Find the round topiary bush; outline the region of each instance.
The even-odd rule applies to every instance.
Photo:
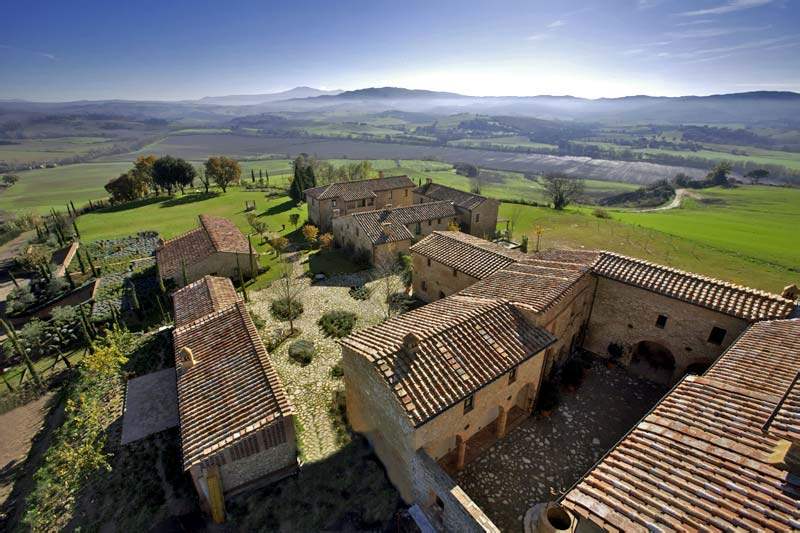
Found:
[[[297,319],[304,312],[303,303],[295,299],[280,298],[272,301],[271,308],[271,312],[274,317],[279,320],[285,321]]]
[[[336,378],[342,378],[344,375],[344,373],[341,360],[339,362],[334,365],[331,369],[330,371],[331,377]]]
[[[310,341],[304,340],[299,340],[294,342],[289,346],[288,353],[290,357],[302,366],[306,366],[312,362],[315,352],[314,344]]]
[[[318,320],[318,324],[325,334],[332,337],[340,338],[349,334],[353,330],[358,316],[351,312],[338,310],[336,311],[328,311]]]

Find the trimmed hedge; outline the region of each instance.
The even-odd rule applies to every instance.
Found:
[[[299,340],[294,342],[289,346],[288,353],[290,357],[302,366],[306,366],[311,363],[315,354],[315,349],[314,345],[311,341],[303,340]]]
[[[297,319],[302,314],[304,310],[302,302],[296,300],[292,301],[285,298],[272,300],[271,308],[271,312],[274,317],[279,320],[285,321]]]

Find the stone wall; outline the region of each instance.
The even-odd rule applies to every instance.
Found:
[[[509,383],[509,373],[504,373],[495,380],[474,393],[473,409],[465,414],[463,400],[456,404],[418,428],[414,435],[414,449],[424,448],[430,456],[437,460],[456,448],[456,435],[460,434],[465,440],[493,422],[497,418],[501,405],[507,412],[514,406],[524,409],[529,408],[538,390],[544,355],[543,351],[518,365],[516,379],[513,383]]]
[[[412,458],[412,465],[414,484],[414,499],[429,517],[434,525],[447,532],[463,532],[467,533],[488,532],[496,532],[500,531],[474,502],[469,497],[424,450],[419,450]]]
[[[488,199],[472,210],[457,209],[459,213],[462,223],[468,233],[489,240],[493,238],[496,230],[499,206],[499,202],[493,199]]]
[[[378,372],[366,359],[346,347],[342,347],[343,365],[348,420],[353,430],[363,435],[368,439],[385,468],[390,480],[407,503],[412,503],[414,499],[411,466],[411,458],[414,454],[413,441],[413,428],[403,409]]]
[[[197,280],[206,275],[212,275],[226,277],[238,282],[237,257],[245,278],[249,278],[250,266],[250,255],[247,253],[239,254],[223,252],[217,252],[200,261],[194,262],[186,263],[185,267],[187,279],[187,284]],[[183,285],[183,275],[180,268],[172,278],[179,287]]]
[[[681,377],[691,365],[707,365],[716,360],[727,347],[743,332],[747,325],[746,321],[636,287],[604,278],[599,278],[595,298],[584,348],[603,357],[608,357],[618,349],[621,353],[619,360],[633,371],[663,382],[672,383]],[[637,344],[646,341],[667,348],[675,361],[675,367],[669,376],[663,373],[648,375],[640,365],[631,365]],[[719,345],[709,343],[709,336],[713,327],[722,328],[727,332]],[[663,328],[656,326],[660,314],[667,318]]]
[[[294,435],[293,432],[288,441],[238,460],[221,466],[220,470],[226,495],[242,486],[293,466],[297,465],[297,453]]]
[[[478,279],[467,275],[428,258],[418,253],[412,252],[413,270],[414,268],[413,285],[414,296],[424,301],[430,302],[455,293],[477,282]]]

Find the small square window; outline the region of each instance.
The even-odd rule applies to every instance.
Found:
[[[389,198],[391,199],[393,196],[393,192],[391,189],[389,192]]]
[[[441,218],[440,218],[438,219],[437,220],[437,224],[439,224],[440,226],[441,222]]]
[[[726,335],[726,330],[718,327],[713,327],[710,333],[708,340],[709,343],[717,345],[721,345]]]
[[[465,414],[473,410],[474,406],[474,395],[470,395],[465,399],[464,404],[464,414]]]
[[[427,291],[427,285],[425,280],[424,280],[422,281],[421,282],[421,287],[422,291]]]
[[[457,277],[458,275],[458,273],[457,269],[453,269],[452,272],[453,277]]]
[[[480,220],[480,214],[476,214],[475,218],[475,222],[478,223]]]
[[[429,258],[427,258],[427,266],[430,267],[432,263],[431,264],[431,259]]]
[[[513,367],[509,372],[509,379],[508,381],[509,385],[514,383],[516,381],[517,377],[517,367]]]
[[[428,220],[428,225],[429,227],[432,226],[432,220]]]
[[[667,316],[663,315],[658,315],[657,319],[655,324],[657,328],[664,329],[666,325],[668,318]]]
[[[405,192],[404,196],[407,197],[408,197],[408,189],[405,189],[404,194]]]
[[[335,207],[333,208],[337,207],[337,204],[336,200],[333,200],[332,203],[332,207]]]
[[[439,294],[439,299],[441,299],[445,298],[445,295],[443,291],[440,291]]]

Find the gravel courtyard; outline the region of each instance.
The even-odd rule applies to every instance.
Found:
[[[529,418],[502,440],[494,445],[458,475],[457,482],[465,491],[503,531],[522,531],[524,513],[536,503],[555,500],[568,489],[648,411],[668,391],[666,387],[634,377],[619,367],[609,368],[595,360],[576,392],[561,391],[559,405],[548,418],[538,415]]]
[[[341,446],[337,441],[337,435],[329,411],[336,390],[344,388],[343,379],[331,377],[331,368],[341,360],[341,350],[337,339],[325,336],[316,323],[325,312],[332,310],[343,310],[355,313],[358,318],[355,329],[360,329],[378,323],[385,311],[381,305],[380,290],[374,290],[369,300],[360,301],[351,297],[348,292],[350,287],[364,284],[369,278],[369,272],[336,275],[318,283],[313,283],[302,274],[302,265],[295,262],[295,274],[305,288],[301,296],[304,306],[304,312],[295,322],[295,327],[303,332],[297,337],[288,340],[269,355],[286,388],[288,394],[295,407],[302,428],[299,435],[305,461],[310,462],[322,459],[337,451]],[[288,329],[288,322],[277,321],[270,312],[270,304],[277,296],[275,289],[271,287],[250,294],[249,308],[265,321],[264,336],[277,329]],[[302,367],[288,356],[288,349],[292,342],[303,338],[314,343],[317,354],[309,365]],[[373,281],[366,284],[373,287],[382,281]]]

